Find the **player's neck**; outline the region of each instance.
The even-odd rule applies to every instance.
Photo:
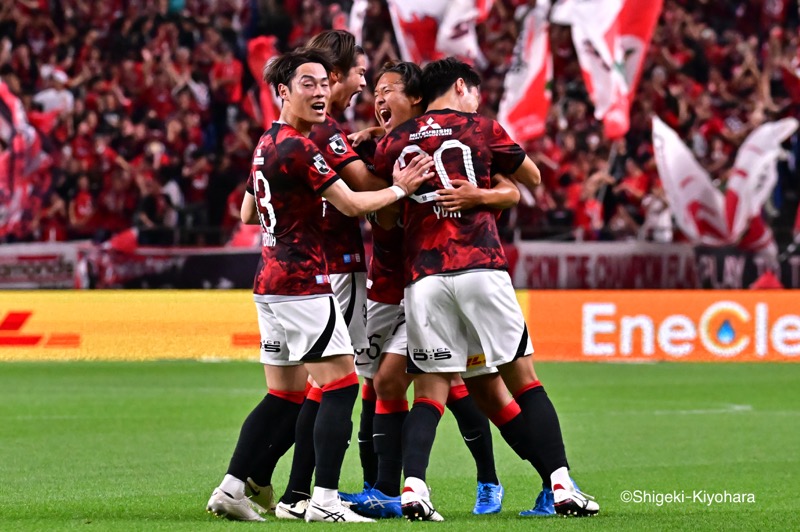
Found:
[[[432,111],[449,109],[455,111],[460,111],[459,100],[450,92],[449,92],[433,100],[427,107],[427,111]]]
[[[279,121],[287,124],[294,128],[302,135],[308,137],[312,129],[313,123],[303,120],[298,116],[288,112],[284,109],[280,116]]]

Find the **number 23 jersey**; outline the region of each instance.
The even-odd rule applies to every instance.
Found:
[[[392,167],[399,158],[402,167],[420,152],[432,155],[435,164],[433,175],[412,195],[404,201],[403,218],[405,237],[406,285],[428,275],[478,269],[507,269],[508,265],[501,244],[496,224],[494,210],[480,207],[453,213],[447,212],[435,202],[435,191],[444,188],[452,188],[451,180],[465,180],[484,190],[492,187],[491,176],[497,174],[512,175],[525,159],[525,151],[514,142],[497,122],[474,113],[466,113],[449,110],[435,110],[401,124],[380,141],[375,156],[376,174],[391,180]]]
[[[322,243],[321,216],[321,194],[340,177],[328,166],[314,143],[287,124],[275,122],[271,128],[262,135],[254,151],[252,168],[245,189],[254,196],[262,232],[262,255],[254,284],[256,299],[260,296],[302,296],[332,293]]]

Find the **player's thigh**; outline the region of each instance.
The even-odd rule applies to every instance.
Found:
[[[305,367],[316,383],[323,388],[330,383],[336,381],[353,374],[355,370],[354,365],[353,356],[349,355],[333,355],[326,357],[317,359],[305,363]]]
[[[486,365],[491,367],[510,362],[516,358],[532,354],[533,350],[524,317],[518,303],[510,278],[506,272],[498,270],[487,270],[470,272],[455,276],[455,293],[459,303],[459,309],[470,327],[474,329],[486,359]]]
[[[271,390],[290,391],[304,391],[309,377],[308,373],[303,365],[285,366],[264,365],[267,388]]]
[[[467,343],[464,327],[458,312],[458,305],[453,288],[453,276],[430,275],[406,287],[404,303],[406,314],[406,325],[408,345],[408,372],[413,373],[449,373],[460,372],[466,370]]]
[[[400,305],[392,305],[368,300],[367,309],[367,331],[369,344],[369,348],[356,350],[355,365],[358,375],[373,379],[378,370],[385,341],[391,333],[398,314],[402,312]]]
[[[297,361],[290,360],[290,355],[291,351],[287,337],[287,332],[282,323],[278,318],[272,303],[256,302],[257,317],[260,336],[260,360],[262,364],[272,366],[295,366],[301,363]]]
[[[352,273],[330,275],[332,289],[346,323],[353,347],[358,350],[369,348],[367,330],[367,316],[368,310],[367,301],[366,272],[354,272]]]

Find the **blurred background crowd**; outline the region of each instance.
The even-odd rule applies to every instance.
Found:
[[[0,233],[0,242],[47,241],[88,238],[100,241],[125,228],[136,227],[144,245],[217,245],[226,243],[236,226],[253,147],[262,131],[257,84],[247,66],[247,41],[262,35],[274,35],[279,51],[298,47],[323,29],[346,28],[352,2],[316,0],[17,0],[0,5],[0,77],[21,101],[32,125],[38,130],[50,161],[37,177],[42,186],[24,200],[25,217]],[[550,35],[554,61],[551,107],[544,136],[524,146],[543,172],[543,186],[524,193],[522,203],[502,218],[507,237],[602,240],[633,238],[660,241],[680,240],[681,236],[674,228],[654,163],[650,120],[654,113],[679,133],[720,188],[724,188],[738,146],[751,130],[767,120],[800,115],[800,42],[798,0],[666,0],[631,111],[631,128],[625,138],[611,143],[604,138],[583,83],[569,27],[552,25]],[[483,57],[477,65],[483,76],[481,112],[495,118],[520,27],[520,14],[536,0],[496,0],[488,19],[477,27]],[[798,226],[800,140],[796,133],[784,146],[790,155],[779,164],[779,181],[765,212],[779,241],[786,243]],[[362,40],[370,62],[369,83],[384,60],[400,58],[385,0],[369,0]],[[341,119],[354,132],[374,124],[371,85]]]

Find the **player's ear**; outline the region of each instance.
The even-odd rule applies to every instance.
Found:
[[[337,83],[342,81],[343,77],[344,77],[342,72],[337,69],[335,69],[330,72],[329,77],[330,81],[333,83]]]
[[[290,92],[291,92],[288,86],[283,84],[279,84],[278,87],[278,91],[279,95],[282,100],[286,100],[287,99]]]
[[[458,78],[455,83],[456,94],[460,96],[466,93],[466,84],[463,78]]]

